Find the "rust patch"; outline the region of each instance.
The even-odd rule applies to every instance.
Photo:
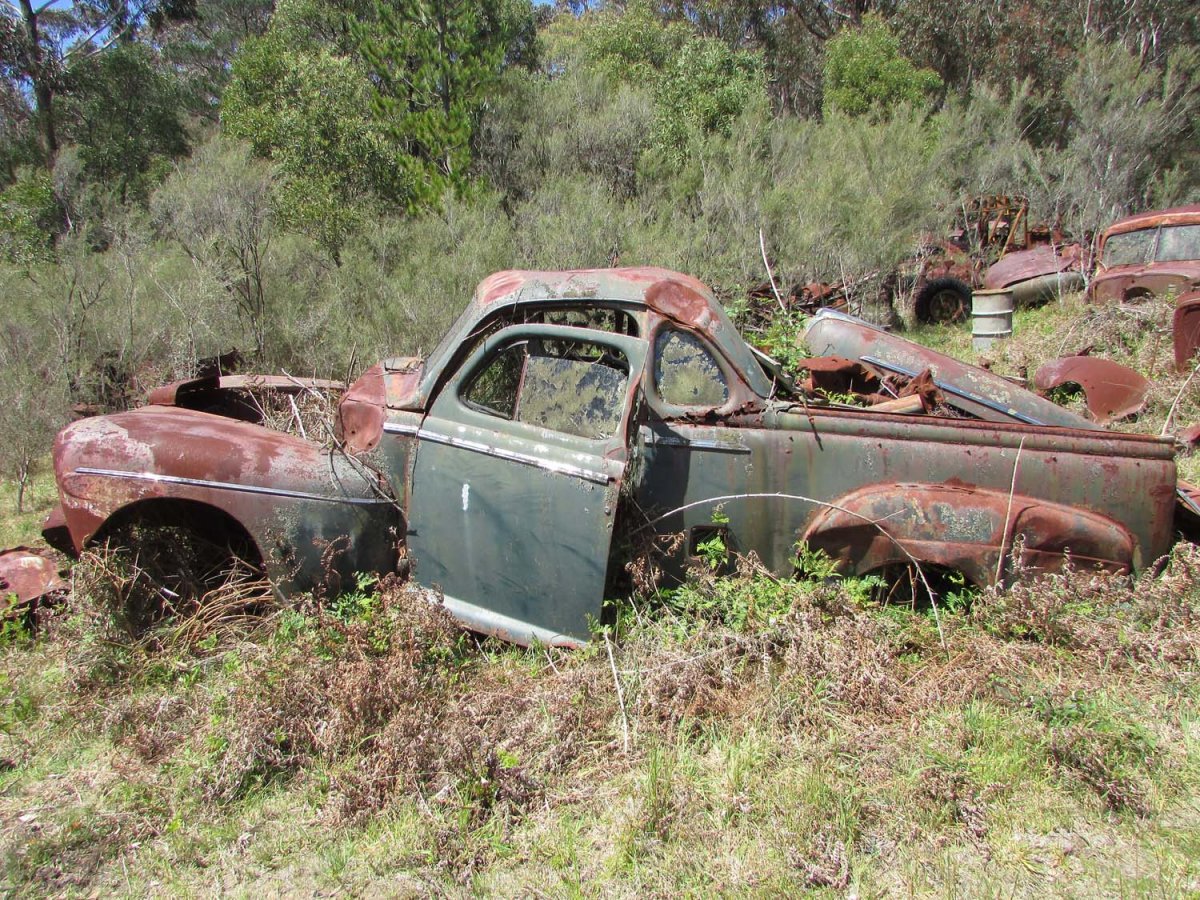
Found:
[[[50,593],[67,590],[67,583],[58,575],[58,566],[46,552],[21,546],[0,551],[0,596],[15,595],[20,603],[28,604]]]
[[[646,291],[645,300],[646,305],[657,312],[679,322],[708,331],[713,321],[711,301],[706,295],[694,287],[676,279],[672,278],[657,281]]]
[[[983,286],[987,289],[1000,289],[1038,277],[1072,271],[1082,271],[1084,255],[1079,243],[1058,247],[1048,243],[1026,250],[1009,253],[988,269],[983,280]]]
[[[384,360],[380,369],[385,375],[383,383],[387,407],[395,409],[417,409],[421,407],[422,400],[420,390],[421,382],[425,374],[425,361],[416,357],[400,357]],[[374,370],[375,366],[362,377]]]
[[[1037,370],[1034,379],[1035,388],[1043,392],[1071,383],[1076,384],[1084,391],[1089,414],[1098,424],[1105,424],[1137,413],[1143,408],[1151,383],[1140,374],[1110,360],[1085,356],[1070,356],[1051,361]]]
[[[870,366],[859,361],[835,355],[806,359],[797,363],[797,368],[807,372],[808,376],[802,383],[803,389],[810,393],[817,391],[840,393],[873,394],[879,391],[882,380],[881,374]]]
[[[383,364],[378,364],[368,369],[348,390],[338,405],[335,426],[335,435],[353,453],[372,450],[378,444],[383,432],[384,410],[387,400]]]
[[[664,280],[674,281],[702,295],[709,293],[707,287],[696,278],[658,267],[645,266],[603,269],[588,269],[557,271],[539,271],[509,270],[496,273],[483,280],[476,290],[475,303],[478,308],[485,308],[500,302],[519,299],[518,295],[528,291],[532,299],[543,299],[554,297],[605,297],[609,299],[641,299],[648,296],[650,287]]]
[[[1174,348],[1175,363],[1178,370],[1184,371],[1192,365],[1195,357],[1200,348],[1200,290],[1180,296],[1173,316]]]

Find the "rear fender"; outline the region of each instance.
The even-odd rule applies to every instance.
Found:
[[[962,486],[931,484],[896,484],[871,486],[845,496],[821,513],[801,536],[810,548],[824,550],[849,573],[864,574],[891,565],[916,561],[962,572],[975,585],[994,583],[1001,551],[1009,552],[1018,538],[1024,545],[1023,564],[1038,570],[1054,571],[1062,567],[1067,554],[1079,565],[1127,572],[1134,561],[1135,542],[1127,530],[1111,520],[1092,513],[1022,495]]]
[[[330,558],[344,573],[390,571],[394,566],[400,512],[385,483],[355,460],[293,436],[257,426],[191,410],[151,406],[125,413],[81,420],[61,431],[55,443],[54,458],[63,516],[72,543],[77,551],[96,538],[104,524],[133,505],[170,499],[218,510],[242,527],[256,545],[271,576],[286,590],[303,590],[319,582]]]

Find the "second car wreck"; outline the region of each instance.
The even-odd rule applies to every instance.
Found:
[[[678,534],[661,563],[668,575],[681,576],[701,544],[719,534],[733,551],[753,554],[781,577],[795,572],[798,541],[827,552],[846,573],[890,572],[915,564],[960,572],[977,585],[1001,579],[1019,549],[1022,565],[1055,570],[1066,561],[1123,571],[1145,568],[1174,543],[1178,498],[1172,441],[1154,437],[1111,433],[991,373],[952,360],[838,313],[815,316],[806,337],[813,357],[841,357],[859,366],[879,389],[868,407],[796,385],[742,339],[709,289],[693,278],[658,268],[557,272],[502,272],[485,279],[461,316],[429,358],[384,359],[348,388],[337,407],[332,448],[250,422],[178,405],[191,391],[165,391],[141,409],[74,422],[59,435],[53,452],[62,510],[46,537],[76,553],[139,522],[203,531],[265,570],[282,591],[311,590],[337,574],[407,572],[420,584],[442,591],[447,608],[468,627],[515,641],[573,645],[585,641],[634,544]],[[205,395],[204,408],[221,409],[218,397]]]

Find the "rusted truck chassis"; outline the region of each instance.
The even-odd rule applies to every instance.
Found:
[[[138,410],[76,422],[58,435],[53,452],[62,508],[47,535],[75,552],[137,524],[200,530],[261,565],[282,591],[304,590],[352,573],[408,570],[418,583],[440,590],[450,611],[469,627],[516,641],[571,645],[585,641],[629,555],[659,543],[667,575],[680,576],[701,545],[718,534],[736,552],[753,553],[781,577],[794,573],[799,540],[830,553],[847,573],[894,572],[914,564],[956,570],[978,585],[1002,578],[1017,547],[1026,565],[1053,570],[1069,556],[1078,565],[1123,570],[1143,568],[1168,550],[1174,538],[1176,479],[1172,443],[1152,437],[1110,433],[988,372],[951,360],[836,312],[816,316],[806,338],[813,356],[843,356],[891,379],[919,381],[938,401],[933,410],[906,415],[836,403],[801,391],[741,338],[709,289],[693,278],[659,268],[503,273],[486,278],[456,324],[427,359],[387,359],[370,369],[344,394],[337,411],[338,444],[331,449],[245,421],[172,404],[196,391],[169,389]]]

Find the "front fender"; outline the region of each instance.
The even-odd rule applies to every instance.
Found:
[[[55,441],[54,462],[64,518],[73,546],[80,551],[112,517],[135,504],[164,500],[183,500],[221,510],[241,525],[257,545],[270,574],[286,588],[304,589],[321,577],[322,555],[332,541],[343,548],[338,567],[345,570],[386,571],[393,566],[399,511],[381,480],[355,460],[299,438],[248,423],[186,409],[150,406],[129,412],[81,420],[62,430]]]
[[[913,483],[871,486],[842,497],[810,523],[802,537],[811,548],[824,550],[848,572],[863,574],[891,565],[917,561],[959,571],[978,586],[994,582],[1002,549],[1009,553],[1018,537],[1024,546],[1023,563],[1041,571],[1061,569],[1067,554],[1079,564],[1126,572],[1137,562],[1132,534],[1116,522],[1094,513],[1022,495],[963,486]]]

